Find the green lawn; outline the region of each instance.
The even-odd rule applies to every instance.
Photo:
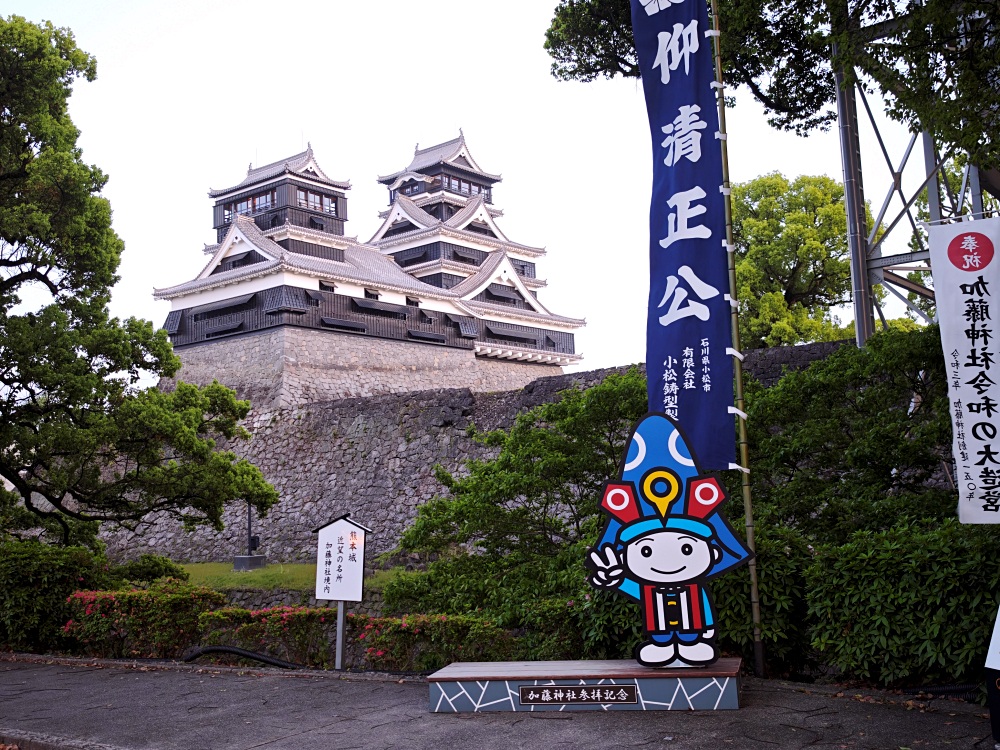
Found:
[[[193,563],[181,565],[189,574],[191,584],[202,585],[218,590],[245,588],[268,590],[272,589],[311,590],[315,589],[316,564],[272,564],[262,569],[235,573],[232,562],[220,562],[218,563]]]
[[[191,563],[181,565],[190,576],[190,584],[203,585],[219,591],[240,588],[258,589],[262,590],[283,589],[303,591],[315,591],[316,564],[272,564],[263,569],[235,573],[231,562]],[[366,588],[381,589],[386,582],[398,574],[399,569],[376,571],[374,575],[367,578],[364,584]]]

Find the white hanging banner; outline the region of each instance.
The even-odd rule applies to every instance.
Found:
[[[1000,259],[996,258],[1000,243],[1000,218],[929,227],[929,241],[935,296],[948,379],[948,388],[953,429],[953,450],[956,467],[955,481],[959,491],[959,520],[963,523],[1000,523],[1000,354],[994,320],[1000,321]]]

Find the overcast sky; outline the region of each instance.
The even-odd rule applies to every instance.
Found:
[[[562,84],[551,77],[543,42],[556,0],[382,0],[375,2],[332,0],[307,4],[222,0],[6,0],[4,12],[73,29],[80,47],[98,58],[98,80],[77,84],[70,105],[85,158],[111,176],[104,193],[112,202],[115,229],[127,244],[111,308],[118,317],[139,316],[163,324],[169,304],[152,300],[152,290],[192,279],[207,260],[200,249],[215,239],[207,190],[239,183],[248,168],[298,153],[310,141],[322,169],[333,179],[349,180],[347,234],[367,241],[377,228],[389,195],[375,178],[407,166],[417,143],[425,147],[456,137],[462,127],[472,153],[484,170],[504,175],[492,197],[505,214],[499,224],[512,240],[548,248],[538,265],[539,276],[550,281],[539,297],[554,312],[588,319],[576,342],[585,369],[643,361],[646,308],[650,142],[640,84],[635,79]],[[747,92],[737,92],[738,106],[728,113],[731,175],[736,183],[777,169],[788,176],[823,173],[842,180],[836,130],[803,138],[772,130]],[[881,203],[881,186],[868,199]]]

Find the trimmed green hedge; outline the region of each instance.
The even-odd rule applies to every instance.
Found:
[[[478,617],[458,615],[408,615],[398,619],[387,617],[378,618],[349,614],[347,620],[357,641],[363,647],[366,664],[372,669],[383,671],[430,671],[439,669],[454,661],[503,661],[519,658],[515,640],[511,634],[488,620]]]
[[[175,658],[197,641],[199,636],[198,617],[202,612],[225,605],[225,595],[203,587],[191,586],[179,581],[167,579],[146,589],[99,591],[78,591],[69,597],[70,618],[64,626],[65,634],[75,639],[87,655],[109,658]]]
[[[477,612],[516,634],[525,659],[629,659],[642,637],[639,609],[617,594],[593,590],[586,582],[585,545],[577,544],[550,558],[536,558],[519,564],[512,558],[496,564],[481,556],[465,555],[433,563],[426,572],[400,574],[386,585],[385,602],[389,612],[435,612],[453,615]],[[776,672],[802,669],[810,651],[805,594],[805,569],[812,561],[812,551],[800,535],[789,529],[762,528],[758,532],[757,547],[764,643],[769,663]],[[712,581],[722,650],[752,658],[752,628],[748,570],[744,567]]]
[[[954,519],[932,526],[907,523],[880,533],[856,532],[845,545],[821,549],[807,573],[809,612],[813,644],[825,662],[844,671],[845,675],[887,686],[981,681],[1000,591],[1000,533],[993,527],[961,525]]]
[[[78,589],[106,586],[109,582],[109,565],[106,559],[83,547],[55,547],[35,541],[8,541],[0,543],[0,644],[16,651],[42,652],[64,649],[71,645],[64,636],[63,627],[69,617],[67,598]]]
[[[806,570],[814,561],[813,551],[800,534],[790,528],[762,526],[756,529],[755,540],[757,569],[760,600],[762,640],[768,669],[774,673],[796,673],[807,667],[810,661],[810,635],[806,598]],[[727,652],[740,654],[751,663],[753,658],[753,626],[751,612],[749,568],[743,567],[714,579],[711,584],[716,606],[720,647]]]
[[[332,666],[331,645],[335,639],[336,609],[282,606],[269,609],[251,610],[230,607],[203,613],[198,617],[202,646],[231,646],[269,655],[293,663],[324,669]],[[223,660],[239,661],[238,657],[224,657]]]

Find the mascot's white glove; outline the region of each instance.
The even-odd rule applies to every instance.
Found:
[[[614,588],[621,584],[625,574],[624,568],[618,554],[612,545],[606,544],[600,551],[590,550],[590,556],[594,569],[590,579],[591,583],[597,588]]]

